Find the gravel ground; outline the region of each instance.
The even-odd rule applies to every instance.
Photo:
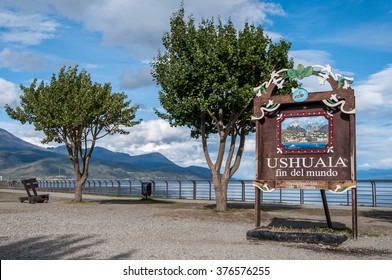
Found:
[[[20,203],[18,197],[26,194],[20,191],[0,189],[0,260],[33,259],[52,259],[56,260],[73,259],[95,259],[99,260],[122,259],[134,259],[138,260],[155,259],[171,260],[178,259],[192,260],[207,259],[269,259],[278,260],[293,259],[300,260],[329,259],[392,259],[392,208],[382,208],[359,207],[359,236],[357,240],[349,239],[339,246],[329,246],[317,244],[291,243],[272,241],[254,241],[246,238],[246,232],[254,227],[253,220],[253,205],[249,203],[230,203],[230,210],[224,213],[216,212],[212,201],[172,200],[159,199],[147,201],[133,198],[83,195],[85,203],[72,203],[73,194],[51,193],[49,203],[38,204]],[[312,227],[325,225],[323,209],[317,206],[305,206],[278,204],[271,204],[262,206],[263,225],[282,227]],[[330,208],[333,222],[336,227],[351,227],[351,209],[343,206]]]

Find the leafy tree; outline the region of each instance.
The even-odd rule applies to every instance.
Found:
[[[269,78],[270,72],[284,68],[292,68],[293,62],[288,57],[289,43],[282,40],[275,44],[265,35],[261,26],[255,26],[246,22],[242,30],[237,31],[231,21],[224,23],[219,19],[216,25],[213,20],[203,19],[197,27],[191,15],[186,21],[184,9],[182,6],[177,12],[172,15],[170,23],[170,32],[165,33],[162,40],[165,52],[158,51],[157,56],[152,63],[152,74],[155,81],[161,88],[159,95],[161,104],[166,112],[156,112],[160,117],[167,120],[174,126],[186,126],[190,128],[192,137],[201,139],[205,157],[212,174],[218,211],[223,211],[227,209],[227,187],[229,180],[239,167],[244,148],[245,136],[254,131],[254,124],[250,119],[253,107],[252,102],[255,95],[253,88]],[[216,158],[212,159],[208,147],[208,137],[216,133],[219,137],[219,146]]]
[[[85,70],[78,72],[78,66],[67,68],[63,66],[57,77],[53,74],[49,84],[42,82],[38,85],[36,78],[29,87],[21,86],[24,94],[21,98],[20,105],[14,109],[6,104],[5,110],[11,118],[18,120],[23,124],[27,122],[34,125],[36,130],[43,131],[46,137],[42,141],[42,143],[56,142],[65,144],[70,159],[73,165],[75,180],[75,201],[82,201],[82,190],[89,173],[89,163],[97,140],[109,135],[118,134],[129,134],[122,128],[136,125],[140,121],[134,121],[138,106],[131,106],[131,102],[126,100],[127,96],[123,93],[111,93],[112,89],[109,83],[102,85],[98,83],[92,83],[90,76]]]

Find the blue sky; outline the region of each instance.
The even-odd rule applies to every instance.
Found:
[[[181,0],[146,0],[142,1],[128,0],[0,0],[0,127],[27,141],[38,144],[43,136],[32,127],[9,119],[3,109],[4,104],[16,105],[20,94],[19,84],[29,85],[34,78],[48,81],[53,73],[57,73],[62,65],[73,66],[77,64],[91,74],[93,81],[104,83],[110,82],[116,92],[125,92],[134,104],[141,104],[137,117],[144,119],[142,124],[130,129],[131,134],[104,138],[97,144],[115,151],[127,152],[133,155],[151,152],[160,152],[178,164],[184,166],[195,165],[206,166],[200,142],[190,138],[188,128],[172,128],[154,114],[153,107],[159,108],[158,88],[151,79],[149,64],[161,46],[162,32],[169,31],[169,16],[179,8]],[[335,73],[341,73],[355,78],[353,86],[357,103],[357,160],[359,169],[382,168],[392,168],[392,1],[378,0],[317,1],[313,0],[289,1],[225,0],[184,0],[186,12],[191,13],[197,20],[219,16],[224,20],[231,18],[239,29],[246,19],[261,25],[273,40],[285,39],[292,43],[290,54],[296,64],[313,65],[331,65]],[[249,135],[246,144],[246,150],[241,167],[235,177],[253,180],[255,172],[255,135]],[[303,82],[309,92],[318,87],[313,80]],[[214,137],[210,149],[214,153]]]

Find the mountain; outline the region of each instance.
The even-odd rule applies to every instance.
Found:
[[[116,152],[111,151],[107,149],[100,147],[95,147],[91,161],[100,161],[98,160],[107,161],[111,161],[119,163],[125,163],[137,165],[154,166],[168,165],[173,166],[178,166],[161,154],[156,152],[137,156],[132,156],[126,153]],[[65,146],[57,146],[59,147],[48,148],[48,150],[59,153],[63,154],[68,155],[68,153]]]
[[[323,125],[318,129],[320,132],[327,133],[329,128],[329,126],[330,125],[327,124]]]
[[[308,131],[299,124],[300,123],[295,122],[294,123],[288,126],[287,129],[288,131],[293,132],[299,133],[299,132],[303,133],[301,132],[306,132]]]
[[[7,131],[3,129],[0,128],[0,148],[2,149],[6,149],[10,150],[17,149],[38,150],[46,150],[46,149],[36,146],[21,139],[16,137]]]
[[[101,147],[95,147],[90,163],[89,178],[104,179],[124,179],[141,180],[139,179],[172,180],[211,179],[211,173],[209,169],[200,167],[180,167],[159,153],[153,153],[135,156],[124,153],[114,152]],[[20,139],[3,129],[0,129],[0,175],[5,179],[17,179],[30,177],[45,178],[62,177],[73,178],[73,170],[65,146],[45,149],[26,142]]]
[[[31,163],[48,158],[58,159],[63,158],[63,155],[53,153],[43,148],[34,145],[20,139],[16,137],[4,129],[0,129],[0,169],[2,170],[10,168],[15,168],[18,166]]]

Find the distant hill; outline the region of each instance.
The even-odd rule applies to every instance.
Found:
[[[178,166],[161,154],[156,152],[137,156],[132,156],[126,153],[116,152],[111,151],[107,149],[100,147],[95,147],[93,154],[92,161],[102,160],[107,161],[111,161],[121,163],[125,163],[139,165],[156,166],[165,165]],[[59,153],[63,154],[68,155],[68,153],[65,146],[57,146],[59,147],[48,148],[48,150]]]
[[[296,122],[292,124],[287,127],[287,131],[298,133],[307,132],[307,130],[297,123]]]
[[[172,180],[211,179],[211,173],[209,169],[205,168],[192,166],[185,168],[177,165],[159,153],[153,153],[135,156],[124,153],[114,152],[101,147],[96,147],[93,153],[92,158],[90,163],[89,178],[106,179],[125,179],[140,180],[138,179]],[[64,146],[46,149],[34,145],[20,139],[3,129],[0,129],[0,175],[5,179],[17,179],[29,177],[46,178],[60,177],[73,178],[73,169]]]
[[[16,149],[18,150],[22,149],[35,150],[41,150],[45,151],[46,149],[38,147],[39,146],[34,145],[14,136],[14,135],[5,130],[0,128],[0,147],[1,149],[12,150]]]
[[[0,129],[0,169],[3,177],[7,177],[5,170],[19,167],[26,164],[30,164],[41,160],[49,158],[56,159],[64,159],[63,155],[51,152],[43,148],[34,145],[20,139],[16,137],[4,129]]]
[[[116,152],[100,147],[96,147],[92,156],[90,172],[90,178],[103,179],[122,179],[141,180],[141,179],[172,180],[211,179],[211,171],[206,168],[195,166],[185,167],[180,167],[159,153],[153,153],[135,156],[132,156],[126,153]],[[0,175],[5,179],[18,179],[31,177],[44,178],[52,178],[59,177],[73,178],[73,169],[64,146],[46,149],[34,145],[16,137],[7,131],[0,128]],[[371,179],[382,180],[392,180],[392,169],[371,169],[369,170],[357,170],[357,178],[360,180],[367,180]],[[239,178],[242,179],[254,179],[252,178]]]

